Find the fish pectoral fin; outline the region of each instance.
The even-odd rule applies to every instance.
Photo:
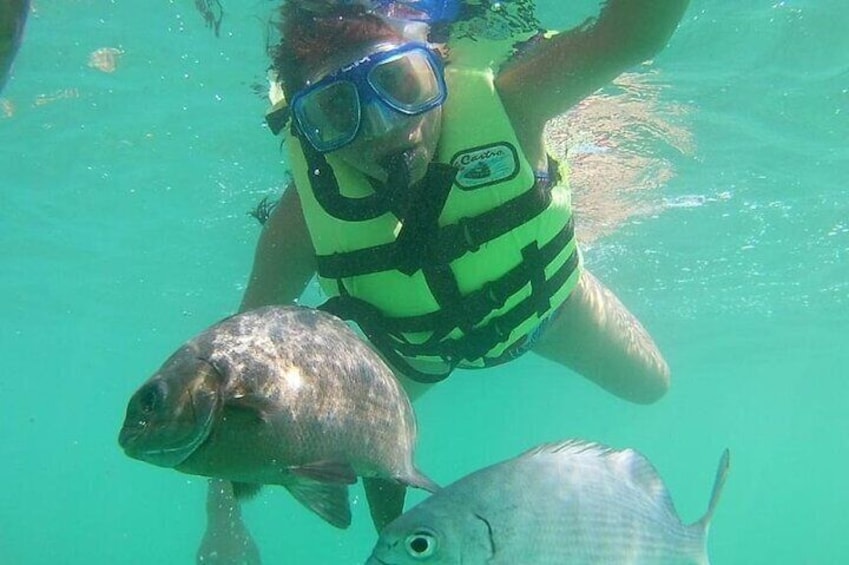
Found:
[[[273,412],[275,408],[272,402],[266,398],[258,395],[244,395],[231,398],[225,402],[225,407],[248,413],[255,417],[260,422],[267,422],[269,414]]]
[[[357,480],[357,475],[353,468],[350,464],[336,461],[319,461],[302,465],[289,467],[288,470],[295,475],[301,477],[322,483],[343,484],[354,484]]]
[[[348,489],[346,485],[323,483],[300,478],[296,478],[284,486],[299,502],[314,512],[323,519],[337,528],[344,529],[351,525],[351,512],[349,502]]]
[[[363,477],[363,484],[372,519],[378,533],[388,524],[402,514],[406,491],[406,486],[393,480],[371,477]]]

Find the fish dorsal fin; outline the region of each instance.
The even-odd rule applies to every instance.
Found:
[[[620,451],[611,451],[611,459],[622,465],[623,470],[630,478],[633,484],[645,492],[649,498],[655,502],[659,508],[663,508],[669,515],[680,522],[678,514],[675,508],[670,494],[665,484],[656,469],[645,456],[633,449],[625,449]]]
[[[657,471],[647,458],[633,449],[617,450],[597,443],[580,440],[568,440],[564,442],[545,444],[529,451],[527,455],[532,456],[538,454],[554,454],[571,457],[587,457],[596,458],[604,462],[613,473],[624,480],[630,481],[659,507],[663,508],[672,516],[678,519],[678,515],[675,509],[670,495],[662,479]]]
[[[595,452],[599,453],[613,450],[598,443],[582,440],[572,439],[562,441],[545,443],[530,449],[519,457],[531,457],[536,455],[549,454],[563,454],[567,456],[576,455],[588,452]]]
[[[303,478],[296,478],[284,485],[294,497],[297,500],[333,526],[342,529],[349,527],[351,522],[351,513],[348,494],[348,487],[344,485],[323,483]]]

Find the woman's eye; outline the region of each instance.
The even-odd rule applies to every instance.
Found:
[[[390,65],[379,66],[371,75],[372,82],[382,93],[405,104],[413,104],[421,98],[421,81],[425,79],[418,74],[417,70],[410,65],[397,60]]]
[[[405,544],[408,554],[417,559],[424,559],[430,557],[436,552],[437,544],[436,538],[433,533],[424,531],[419,531],[407,537]]]

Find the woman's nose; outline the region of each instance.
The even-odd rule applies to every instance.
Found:
[[[375,101],[366,105],[363,110],[363,117],[362,132],[365,138],[378,138],[396,129],[404,124],[406,116],[389,108],[383,104]]]

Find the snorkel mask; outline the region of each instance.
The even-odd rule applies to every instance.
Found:
[[[311,12],[322,13],[335,7],[360,6],[368,12],[378,16],[397,30],[401,36],[412,42],[427,43],[428,34],[431,26],[439,24],[448,24],[457,19],[460,12],[461,0],[288,0],[299,2],[299,7]],[[272,107],[266,115],[266,120],[273,134],[277,135],[289,121],[291,115],[289,106],[275,72],[270,72],[269,77],[270,88],[269,97]]]

